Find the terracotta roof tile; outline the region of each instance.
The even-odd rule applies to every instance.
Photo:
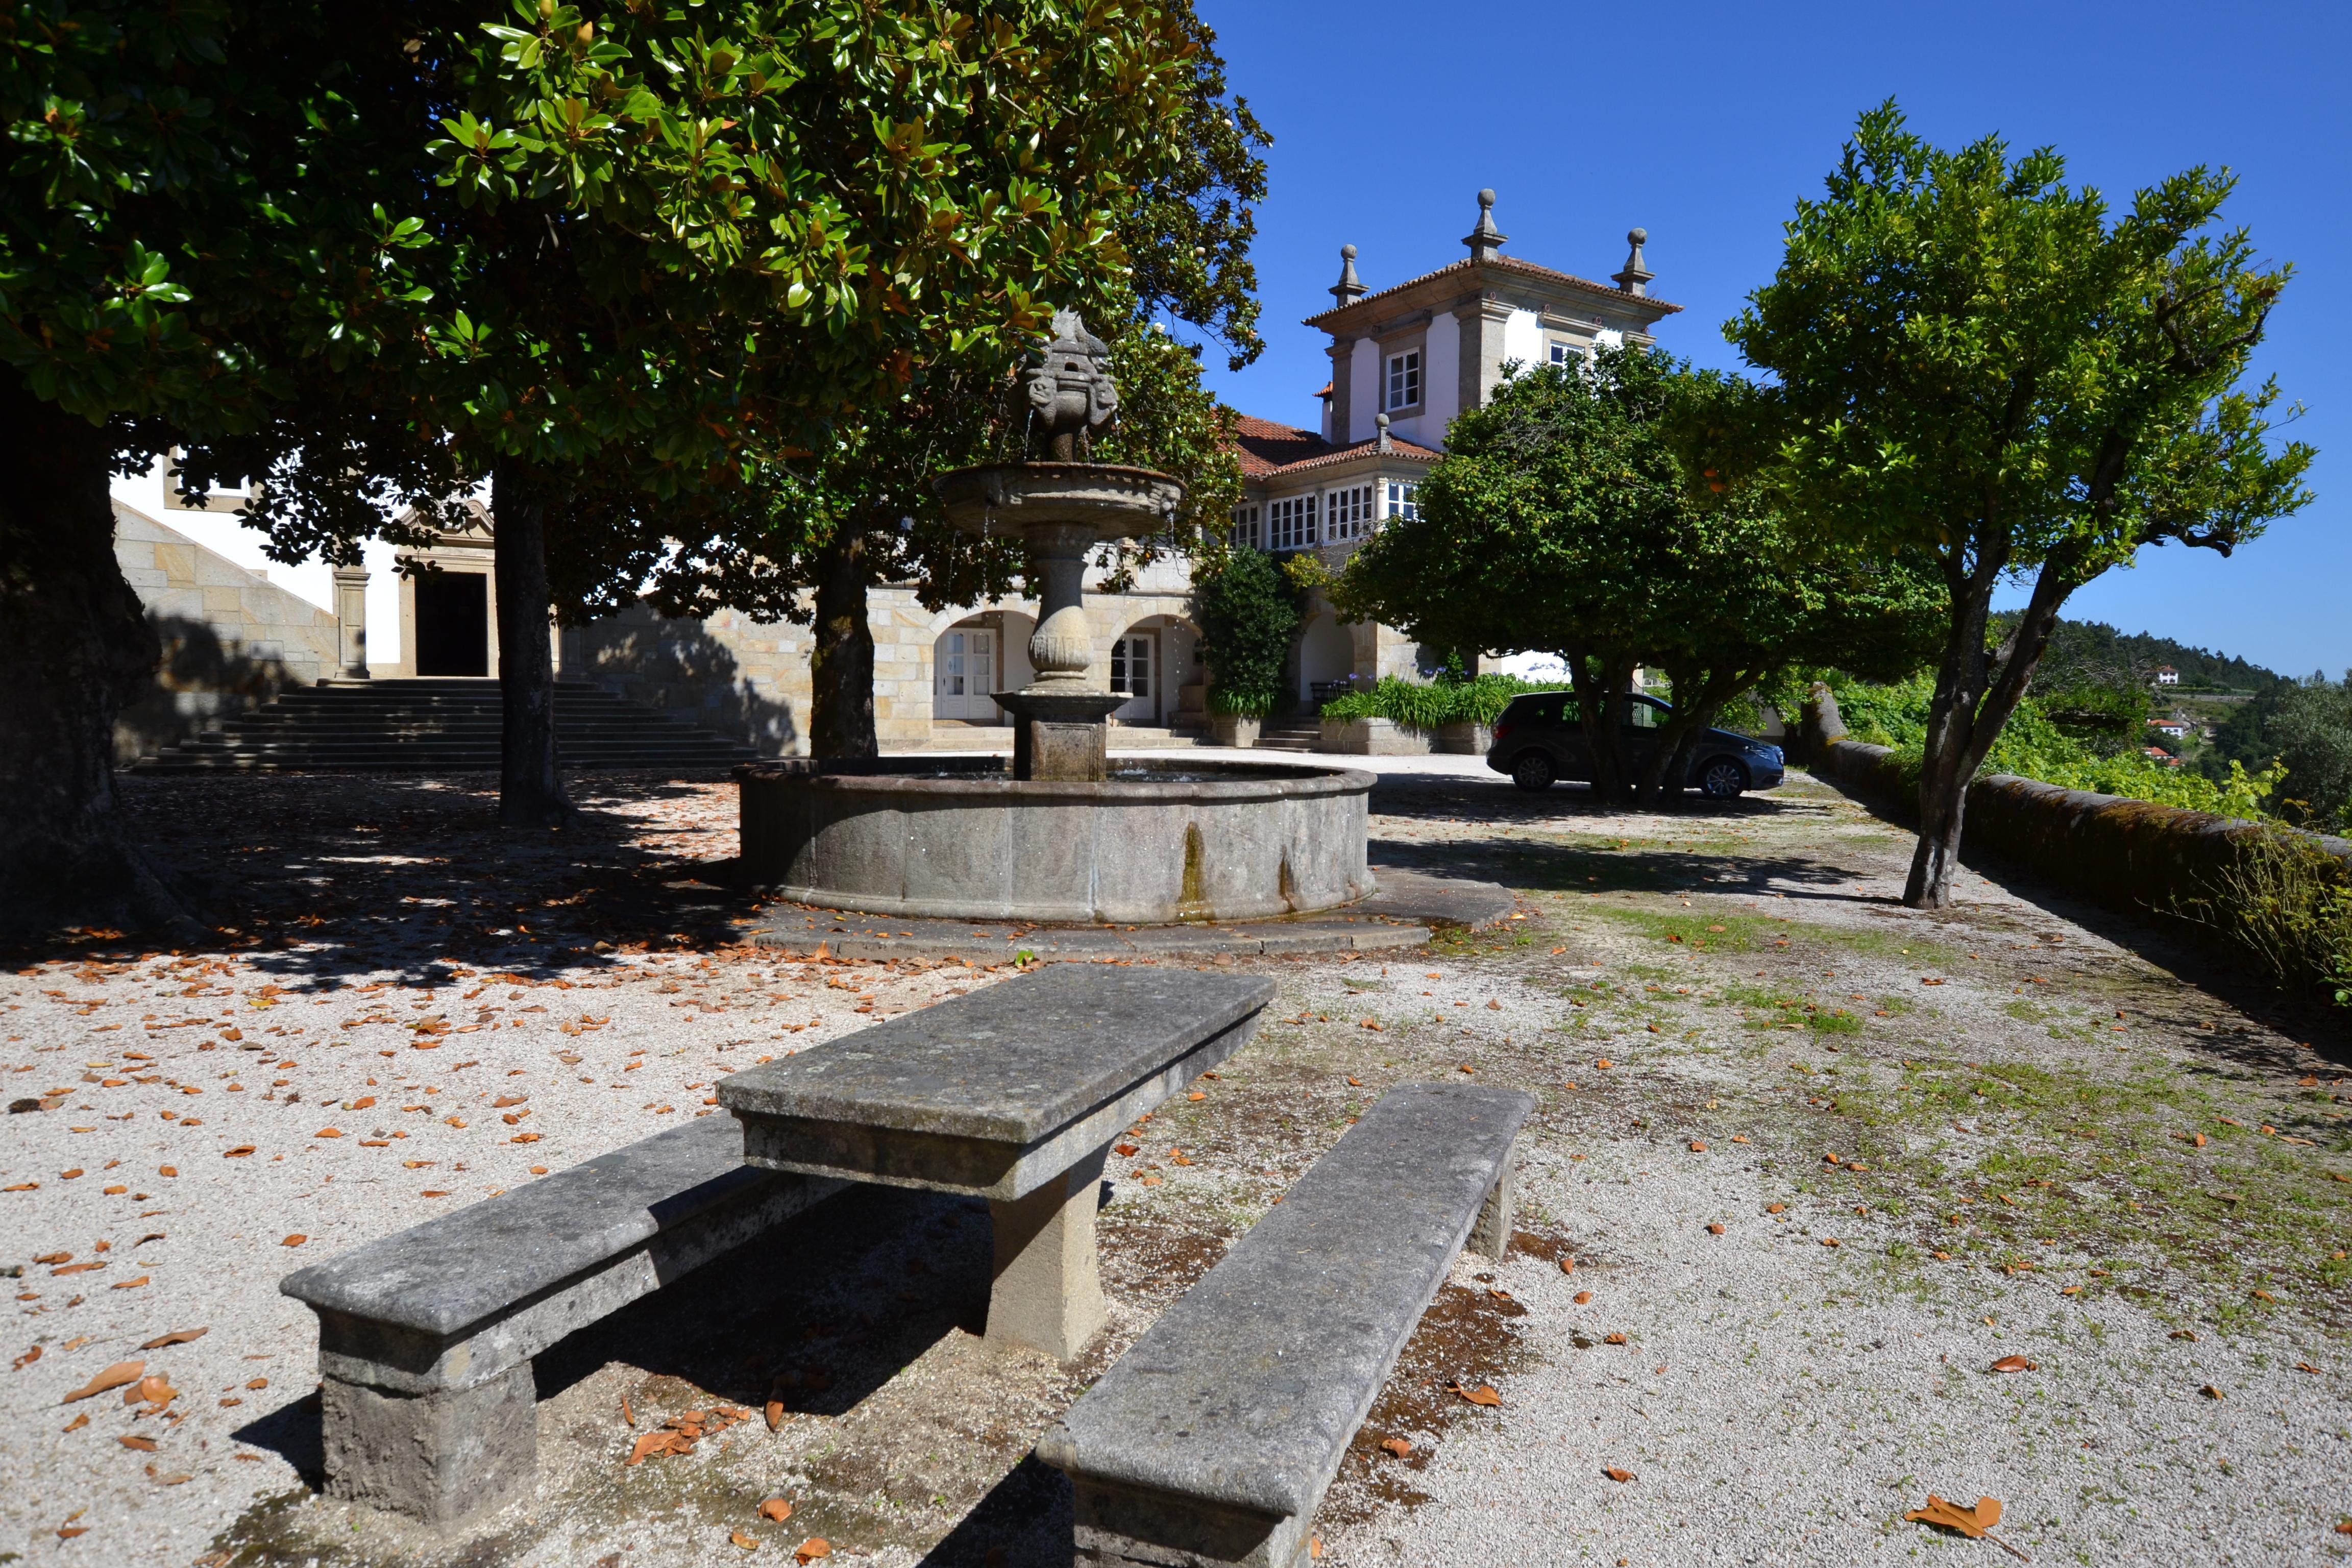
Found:
[[[1679,312],[1684,308],[1647,295],[1635,295],[1627,290],[1511,257],[1497,256],[1483,263],[1467,257],[1383,289],[1362,296],[1350,303],[1306,318],[1302,324],[1318,328],[1335,318],[1434,279],[1482,266],[1572,286],[1604,296],[1656,309],[1661,315]]]
[[[1377,437],[1342,445],[1328,442],[1314,432],[1243,415],[1236,416],[1236,455],[1245,479],[1264,479],[1339,464],[1364,455],[1376,445]],[[1413,461],[1434,464],[1443,455],[1437,450],[1392,437],[1390,455]]]

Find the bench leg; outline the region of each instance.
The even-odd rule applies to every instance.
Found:
[[[990,1203],[993,1232],[993,1278],[985,1338],[992,1344],[1040,1350],[1065,1362],[1075,1359],[1105,1324],[1105,1313],[1097,1268],[1096,1215],[1106,1151],[1099,1148],[1077,1162],[1061,1181],[1048,1183],[1023,1199]]]
[[[1507,1256],[1515,1228],[1516,1192],[1516,1146],[1503,1159],[1500,1172],[1484,1204],[1467,1242],[1469,1249],[1500,1261]]]
[[[329,1376],[321,1384],[325,1461],[330,1494],[445,1527],[463,1524],[531,1496],[535,1486],[535,1383],[527,1360],[474,1388],[422,1394],[395,1394]]]

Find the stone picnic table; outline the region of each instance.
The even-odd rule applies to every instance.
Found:
[[[1030,1347],[1067,1361],[1080,1353],[1104,1322],[1094,1224],[1107,1146],[1140,1116],[1234,1054],[1251,1037],[1277,988],[1268,978],[1190,970],[1058,964],[719,1080],[718,1100],[741,1122],[746,1163],[781,1171],[964,1194],[988,1200],[994,1229],[992,1286],[985,1338],[993,1345]]]

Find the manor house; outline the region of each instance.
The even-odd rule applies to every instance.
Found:
[[[1390,519],[1413,516],[1419,480],[1442,455],[1453,417],[1485,404],[1513,366],[1569,363],[1601,342],[1649,343],[1654,323],[1680,308],[1650,296],[1643,230],[1633,229],[1625,265],[1606,284],[1504,254],[1491,191],[1483,191],[1463,258],[1378,290],[1360,281],[1356,246],[1344,245],[1332,304],[1304,322],[1327,336],[1330,370],[1315,429],[1242,415],[1236,434],[1245,492],[1232,519],[1237,542],[1280,554],[1312,551],[1333,569]],[[561,678],[595,682],[641,702],[695,712],[699,721],[777,755],[806,751],[810,630],[726,610],[703,620],[666,619],[642,605],[558,636]],[[1009,743],[1010,729],[990,693],[1027,685],[1034,601],[1013,598],[930,612],[908,586],[871,590],[877,727],[883,749]],[[1101,592],[1097,571],[1087,582],[1098,668],[1129,700],[1112,716],[1136,743],[1200,732],[1205,726],[1204,675],[1191,613],[1189,563],[1167,557],[1144,569],[1121,593]],[[498,657],[488,512],[420,552],[441,570],[398,581],[400,657],[394,664],[364,659],[365,574],[336,573],[343,674],[494,677]],[[1336,690],[1429,668],[1421,649],[1390,627],[1341,622],[1317,594],[1300,629],[1287,673],[1300,709]]]

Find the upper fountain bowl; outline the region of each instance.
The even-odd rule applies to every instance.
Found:
[[[933,481],[947,517],[959,529],[976,534],[1024,536],[1036,527],[1090,529],[1097,542],[1142,537],[1171,528],[1185,494],[1181,482],[1163,473],[1134,467],[1076,462],[1041,461],[989,465],[954,470]]]

